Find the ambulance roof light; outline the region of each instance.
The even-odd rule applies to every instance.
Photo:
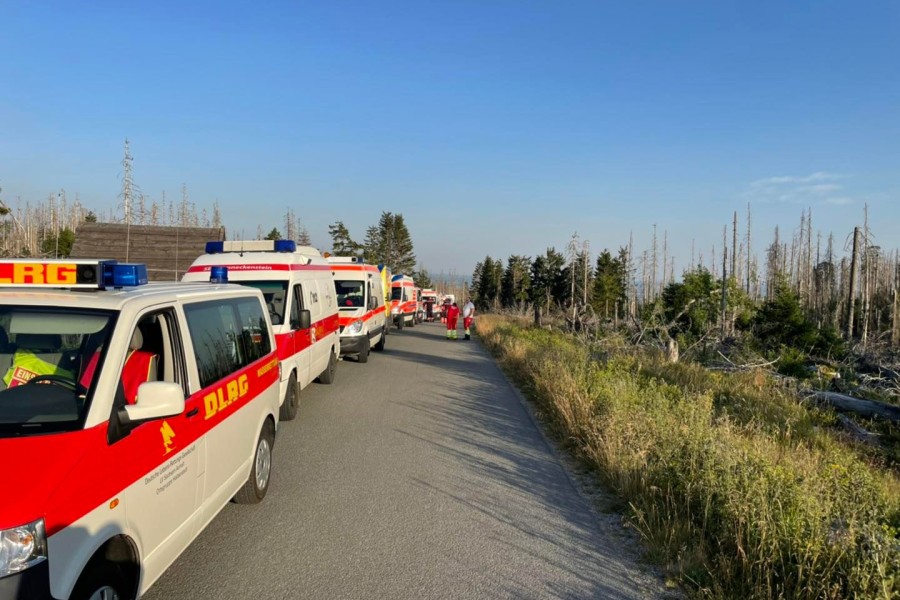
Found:
[[[274,252],[296,252],[297,247],[295,241],[291,240],[274,240]]]
[[[216,254],[224,252],[224,241],[208,241],[206,243],[205,250],[206,254]]]
[[[137,263],[121,263],[107,262],[103,264],[103,279],[102,283],[99,287],[103,288],[114,287],[112,288],[131,287],[148,284],[148,275],[146,265]]]
[[[223,284],[228,282],[228,270],[226,266],[212,266],[210,269],[210,283]]]

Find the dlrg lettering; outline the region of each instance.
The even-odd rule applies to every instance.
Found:
[[[230,405],[248,394],[249,390],[248,375],[242,375],[235,379],[227,382],[204,396],[205,416],[207,420],[225,409]]]

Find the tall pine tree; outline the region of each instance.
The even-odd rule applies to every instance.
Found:
[[[504,307],[516,307],[528,301],[531,295],[531,262],[529,257],[513,255],[508,258],[507,266],[502,279],[501,302]]]
[[[424,289],[430,289],[434,287],[434,284],[428,271],[425,267],[420,265],[419,269],[413,272],[412,276],[416,285],[417,286]]]
[[[388,265],[395,274],[405,273],[410,274],[414,271],[416,264],[416,259],[413,249],[413,242],[402,215],[389,212],[383,212],[377,224],[368,228],[364,245],[366,261],[371,263]]]
[[[627,280],[627,272],[625,264],[627,249],[620,250],[619,256],[614,258],[606,248],[597,258],[592,291],[592,304],[596,313],[607,319],[620,313],[626,302]]]
[[[361,248],[361,245],[352,240],[349,231],[342,221],[337,221],[328,227],[328,232],[332,239],[332,254],[338,256],[352,256],[357,254]]]

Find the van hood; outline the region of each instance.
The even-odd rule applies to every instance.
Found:
[[[3,506],[0,510],[0,530],[18,526],[46,517],[52,502],[70,502],[74,499],[66,498],[65,491],[73,477],[74,472],[92,443],[99,443],[96,438],[105,437],[105,426],[70,432],[0,438],[0,480],[4,483]],[[46,530],[49,536],[55,529],[48,521]]]

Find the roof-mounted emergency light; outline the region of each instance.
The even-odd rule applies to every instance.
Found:
[[[217,254],[227,252],[267,252],[294,253],[298,249],[295,240],[235,240],[233,241],[210,241],[206,242],[205,250],[206,254]]]
[[[212,266],[210,269],[210,283],[223,284],[228,282],[228,268],[225,266]]]
[[[108,262],[103,264],[103,280],[101,288],[115,287],[114,288],[138,286],[148,284],[148,275],[146,265],[138,263],[114,263]]]
[[[22,287],[98,289],[142,285],[148,282],[146,265],[140,264],[120,264],[115,261],[81,260],[54,260],[36,261],[19,259],[15,260],[0,261],[0,286],[7,287],[13,286]]]
[[[295,241],[291,240],[274,240],[274,252],[296,252],[296,245]]]

